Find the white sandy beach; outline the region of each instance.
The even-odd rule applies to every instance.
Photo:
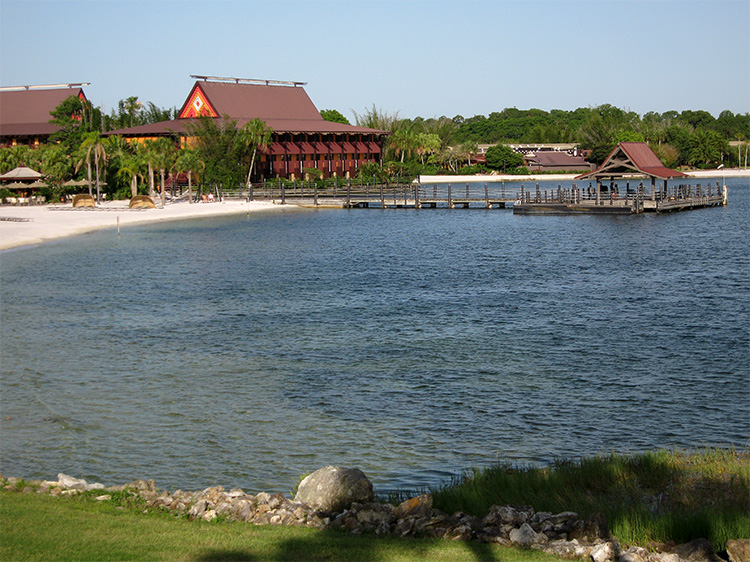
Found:
[[[127,201],[116,201],[103,204],[95,209],[73,209],[71,205],[5,206],[0,207],[0,250],[35,244],[104,228],[117,228],[118,222],[121,229],[136,224],[142,224],[162,221],[248,213],[262,211],[278,211],[298,208],[293,206],[283,206],[268,202],[255,201],[251,202],[234,201],[190,204],[186,202],[168,204],[163,208],[134,210],[127,207]]]

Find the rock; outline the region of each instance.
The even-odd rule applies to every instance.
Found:
[[[482,520],[485,526],[492,526],[511,525],[515,527],[519,527],[527,521],[533,514],[530,515],[527,510],[520,510],[512,506],[504,506],[492,505],[486,517]]]
[[[515,544],[520,546],[529,547],[535,544],[542,544],[548,541],[546,536],[540,533],[535,532],[531,526],[527,523],[523,523],[518,529],[515,529],[510,532],[509,537],[510,541]]]
[[[596,512],[591,515],[586,521],[584,531],[585,535],[591,543],[598,539],[606,540],[610,538],[610,532],[606,518],[603,514]]]
[[[593,562],[610,562],[614,561],[616,554],[616,548],[614,543],[606,542],[595,546],[590,553],[590,557]]]
[[[77,478],[67,475],[63,473],[59,473],[57,485],[62,488],[69,489],[86,490],[88,487],[86,480]]]
[[[727,541],[726,549],[730,562],[750,562],[750,539],[734,539]]]
[[[703,538],[702,538],[677,546],[671,551],[687,562],[721,562],[721,560],[714,552],[713,547],[709,541]]]
[[[658,552],[654,552],[649,554],[648,562],[682,562],[682,560],[677,554],[671,553]]]
[[[334,512],[340,512],[348,508],[355,502],[368,502],[374,498],[373,485],[361,470],[334,466],[326,466],[312,473],[300,482],[294,501],[305,503],[318,510]]]
[[[649,562],[649,553],[647,549],[641,547],[632,547],[627,550],[620,555],[618,562]]]
[[[398,505],[393,511],[393,514],[396,519],[402,519],[408,517],[429,517],[433,504],[432,496],[428,494],[424,494],[407,500]]]
[[[575,540],[570,541],[562,540],[555,540],[545,544],[539,545],[531,545],[531,548],[535,550],[540,550],[548,554],[561,558],[583,558],[587,553],[587,549],[581,545]]]

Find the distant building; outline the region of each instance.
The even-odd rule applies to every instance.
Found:
[[[74,96],[86,101],[82,86],[89,84],[79,83],[63,85],[7,87],[0,88],[0,147],[9,147],[19,145],[26,145],[34,147],[47,141],[50,135],[60,129],[49,122],[52,117],[50,113],[69,97]]]
[[[581,150],[576,143],[534,143],[530,144],[510,144],[506,145],[514,151],[523,155],[524,159],[524,164],[530,171],[541,172],[547,171],[554,172],[560,172],[564,171],[577,172],[589,171],[595,168],[594,164],[588,162],[584,159],[588,151]],[[486,152],[494,144],[478,144],[479,162],[484,162],[484,156]]]
[[[583,156],[566,152],[548,151],[540,151],[536,152],[530,152],[524,155],[525,166],[531,171],[558,171],[556,172],[568,171],[575,172],[586,171],[594,169],[594,164],[587,162]]]
[[[316,169],[325,177],[355,175],[359,167],[370,162],[381,164],[383,137],[389,133],[385,131],[325,121],[303,88],[304,83],[194,76],[197,80],[180,109],[178,119],[114,131],[106,133],[141,140],[165,136],[178,136],[184,141],[188,135],[188,124],[203,116],[220,119],[225,116],[237,122],[239,128],[252,119],[260,119],[274,130],[271,145],[261,154],[255,169],[256,179],[282,177],[304,177],[305,169]]]

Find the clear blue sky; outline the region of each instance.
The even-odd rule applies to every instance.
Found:
[[[190,74],[303,81],[317,109],[337,109],[353,121],[352,110],[362,113],[372,106],[405,117],[473,116],[512,107],[569,110],[608,103],[634,112],[704,109],[716,116],[725,108],[736,113],[750,113],[750,0],[553,1],[297,0],[143,0],[0,0],[0,86],[78,82],[92,82],[85,90],[91,102],[109,112],[119,100],[133,95],[162,107],[181,106],[194,82]]]

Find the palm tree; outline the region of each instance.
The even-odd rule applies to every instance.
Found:
[[[197,151],[193,149],[185,148],[180,151],[176,160],[172,167],[174,169],[178,172],[186,173],[188,180],[188,197],[189,203],[192,203],[192,174],[205,169],[205,163],[200,158]]]
[[[166,170],[173,164],[176,153],[176,148],[172,141],[166,137],[162,137],[153,142],[153,153],[151,156],[150,164],[154,167],[159,170],[160,178],[160,194],[162,205],[165,203],[165,178]]]
[[[92,195],[91,176],[91,162],[94,161],[96,177],[96,201],[99,202],[100,198],[100,163],[103,164],[107,159],[106,145],[108,141],[100,136],[99,132],[95,132],[84,133],[82,142],[80,148],[85,154],[78,163],[76,167],[76,173],[85,160],[87,168],[89,195]]]
[[[251,162],[248,171],[246,181],[246,186],[250,185],[251,178],[254,167],[255,159],[258,151],[265,150],[271,143],[272,139],[273,129],[267,126],[265,122],[256,118],[246,123],[240,130],[240,140],[244,145],[246,149],[252,153]]]

